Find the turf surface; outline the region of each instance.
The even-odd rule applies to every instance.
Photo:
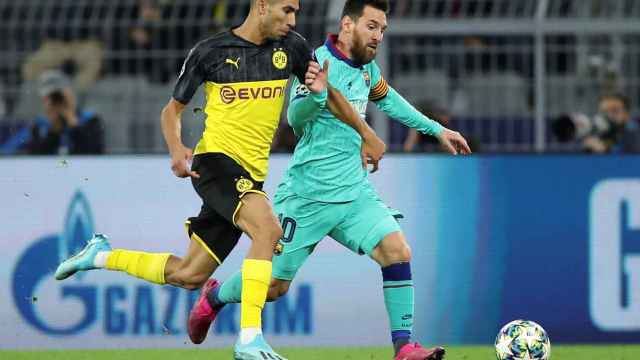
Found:
[[[232,359],[232,349],[210,349],[180,350],[164,349],[162,350],[95,350],[89,351],[79,350],[57,351],[6,351],[0,350],[0,359],[13,360],[218,360]],[[286,356],[291,360],[386,360],[391,359],[391,350],[387,348],[281,348],[281,355]],[[552,346],[552,359],[557,360],[640,360],[640,345],[611,345],[607,346]],[[476,347],[466,346],[447,347],[447,360],[488,360],[495,359],[493,347],[487,346]]]

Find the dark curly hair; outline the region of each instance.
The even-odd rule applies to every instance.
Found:
[[[386,13],[389,11],[389,0],[347,0],[343,8],[342,17],[348,16],[355,20],[362,16],[365,7],[370,6]]]

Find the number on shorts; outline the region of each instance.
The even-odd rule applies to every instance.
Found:
[[[283,235],[281,239],[282,242],[287,243],[291,242],[293,239],[296,227],[296,221],[293,219],[289,217],[284,217],[284,219],[281,213],[278,217],[279,217],[283,231]]]

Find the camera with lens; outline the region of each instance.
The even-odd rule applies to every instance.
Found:
[[[615,139],[617,130],[613,122],[604,114],[600,113],[590,116],[580,113],[570,113],[564,114],[553,120],[552,125],[552,132],[559,142],[563,143],[581,140],[589,136],[594,136],[602,140],[611,139]]]
[[[55,90],[49,94],[49,98],[51,102],[52,105],[58,106],[62,106],[66,104],[66,97],[63,91],[61,90]]]

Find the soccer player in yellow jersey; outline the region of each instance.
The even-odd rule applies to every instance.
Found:
[[[313,97],[323,104],[342,121],[354,128],[363,138],[362,158],[376,163],[384,153],[384,145],[341,94],[327,85],[327,74],[313,60],[313,50],[303,37],[293,31],[300,0],[252,0],[250,13],[242,25],[199,42],[189,53],[178,78],[172,98],[162,111],[162,128],[171,156],[171,169],[180,178],[190,178],[196,191],[203,201],[200,213],[186,221],[186,229],[191,240],[186,256],[182,258],[169,254],[150,253],[111,248],[105,235],[96,234],[81,252],[60,264],[55,275],[60,281],[79,271],[103,268],[123,272],[157,284],[168,284],[188,289],[203,288],[199,302],[207,303],[206,296],[217,284],[208,278],[234,248],[243,231],[251,238],[252,244],[242,266],[241,332],[234,351],[236,359],[281,359],[264,340],[261,333],[261,312],[265,302],[272,271],[271,260],[275,244],[282,235],[282,229],[262,188],[266,176],[270,146],[282,109],[287,81],[292,74],[307,86]],[[180,140],[180,114],[199,86],[204,86],[207,102],[204,108],[207,123],[204,132],[193,153]],[[197,344],[204,339],[191,339]]]

